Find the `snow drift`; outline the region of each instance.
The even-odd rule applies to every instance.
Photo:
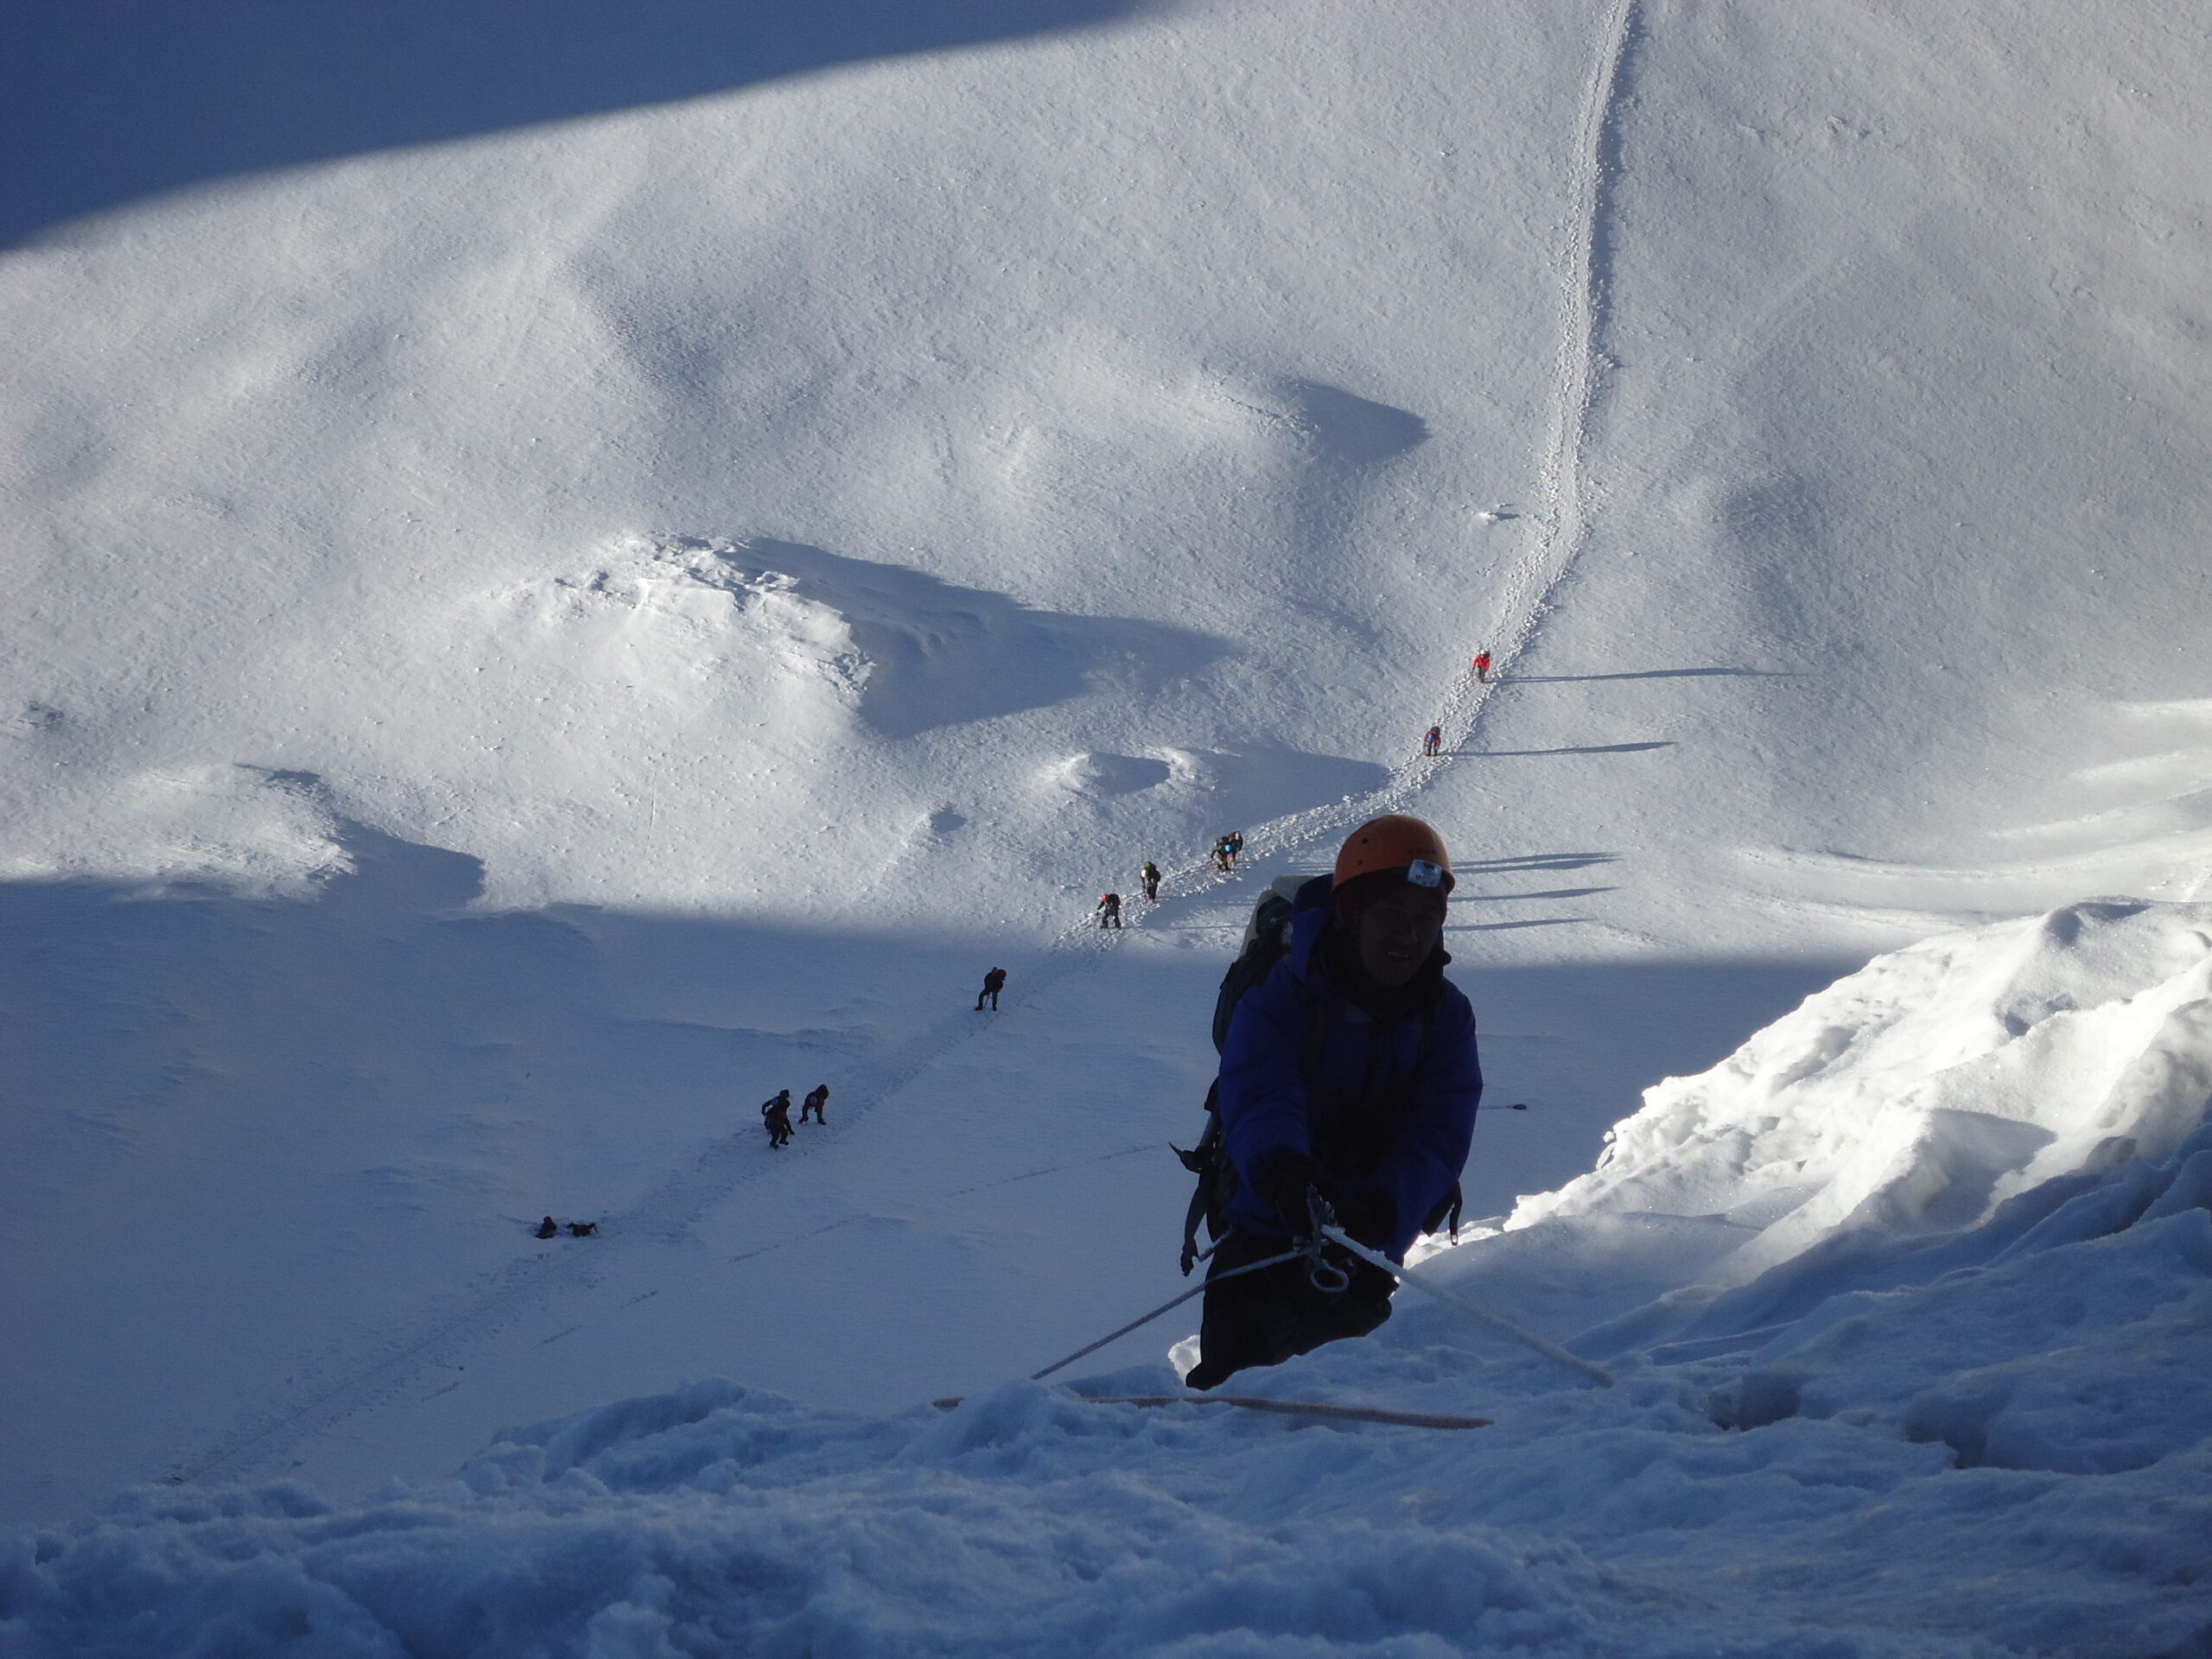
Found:
[[[1556,1192],[1525,1200],[1508,1224],[1517,1228],[1568,1216],[1651,1214],[1715,1220],[1730,1248],[1700,1270],[1701,1283],[1732,1286],[1816,1252],[1823,1262],[1907,1237],[1974,1226],[2008,1199],[2060,1177],[2140,1159],[2163,1160],[2201,1121],[2212,1095],[2212,906],[2107,899],[1924,943],[1877,959],[1759,1033],[1712,1072],[1650,1089],[1643,1109],[1613,1130],[1599,1167]]]

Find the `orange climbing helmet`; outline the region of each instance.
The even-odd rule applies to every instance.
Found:
[[[1454,884],[1448,855],[1438,833],[1424,821],[1408,815],[1390,814],[1370,820],[1352,832],[1340,849],[1334,868],[1332,891],[1363,875],[1398,872],[1408,884],[1447,893]]]

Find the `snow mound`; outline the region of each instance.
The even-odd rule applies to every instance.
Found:
[[[779,721],[811,729],[825,715],[833,732],[853,723],[833,714],[857,708],[873,664],[855,640],[851,621],[832,603],[802,591],[798,578],[709,543],[628,537],[587,572],[524,586],[499,601],[510,624],[498,632],[508,639],[541,635],[572,678],[586,684],[642,692],[676,703],[727,698],[734,708],[791,701],[811,705],[817,721]]]
[[[771,538],[626,537],[590,572],[526,588],[513,601],[550,626],[582,629],[578,646],[589,665],[646,670],[650,677],[681,687],[715,681],[731,696],[755,697],[772,686],[828,685],[878,735],[892,739],[1049,706],[1080,695],[1095,678],[1115,676],[1154,689],[1198,671],[1226,653],[1227,645],[1208,635],[1155,623],[1042,612],[1007,594],[957,587],[921,571]]]
[[[84,822],[80,833],[65,844],[0,855],[0,880],[123,879],[145,893],[205,888],[257,898],[312,896],[321,881],[353,868],[327,791],[313,774],[243,765],[174,764],[94,778],[70,777],[56,784],[54,792],[73,794],[81,803]],[[56,715],[41,723],[41,730],[65,728]]]
[[[1607,1214],[1698,1218],[1721,1224],[1729,1246],[1701,1268],[1704,1284],[1730,1287],[1853,1236],[1886,1239],[1972,1228],[2008,1198],[2065,1173],[2168,1156],[2202,1118],[2212,1093],[2212,906],[2096,899],[2030,918],[1941,937],[1878,958],[1758,1034],[1713,1071],[1649,1089],[1643,1109],[1612,1130],[1599,1167],[1555,1192],[1523,1200],[1507,1224],[1516,1230],[1551,1219]]]

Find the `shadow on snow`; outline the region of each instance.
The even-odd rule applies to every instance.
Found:
[[[1201,671],[1232,652],[1228,642],[1195,631],[1138,620],[1052,613],[1033,609],[1005,594],[956,587],[922,571],[846,556],[803,543],[755,538],[727,551],[706,543],[684,541],[756,574],[774,571],[797,579],[798,593],[837,610],[872,664],[861,698],[861,715],[878,732],[893,738],[1057,703],[1083,693],[1095,679],[1122,677],[1150,692]],[[1166,777],[1164,762],[1144,781],[1119,780],[1109,791],[1136,789]]]
[[[639,1249],[691,1249],[690,1217],[737,1179],[782,1179],[760,1135],[756,1103],[779,1087],[832,1086],[831,1129],[868,1173],[870,1213],[937,1196],[949,1170],[992,1185],[1003,1226],[1091,1229],[1099,1249],[1171,1270],[1187,1177],[1164,1143],[1148,1164],[1112,1109],[1113,1077],[1058,1130],[1036,1124],[1072,1043],[1096,1028],[1182,1033],[1115,1073],[1150,1098],[1184,1087],[1193,1134],[1213,1060],[1208,1029],[1223,954],[1054,953],[1030,936],[872,933],[567,906],[510,914],[467,912],[483,884],[476,859],[351,824],[342,833],[351,865],[308,899],[253,899],[87,881],[0,883],[0,1073],[12,1098],[0,1127],[0,1244],[11,1265],[3,1317],[29,1361],[0,1382],[0,1416],[35,1439],[92,1415],[119,1426],[97,1446],[61,1444],[10,1507],[58,1516],[172,1454],[180,1424],[225,1421],[303,1359],[269,1351],[270,1338],[356,1348],[421,1319],[420,1286],[466,1287],[539,1249],[526,1230],[543,1211],[607,1218]],[[1853,963],[1649,961],[1491,969],[1474,960],[1451,969],[1478,1009],[1491,1103],[1528,1102],[1529,1112],[1485,1111],[1465,1181],[1470,1215],[1495,1214],[1591,1166],[1605,1132],[1658,1077],[1700,1071]],[[944,1167],[866,1160],[870,1111],[933,1069],[921,1098],[973,1100],[977,1143]],[[1007,1113],[1082,1157],[1115,1156],[1115,1182],[1014,1181],[981,1154]],[[810,1325],[753,1337],[800,1353],[892,1351],[915,1331],[846,1328],[829,1283]],[[1134,1293],[1128,1275],[1054,1290],[1069,1339],[1111,1320]],[[900,1307],[906,1274],[942,1273],[942,1253],[868,1256],[893,1289],[862,1301]],[[994,962],[1012,971],[1001,1016],[973,1013],[977,982]],[[1611,855],[1565,853],[1490,861],[1498,870],[1573,868]],[[912,1286],[915,1319],[943,1317],[942,1284]],[[160,1401],[130,1380],[162,1355]]]
[[[0,246],[17,245],[44,229],[156,194],[240,175],[700,97],[836,66],[1096,26],[1137,11],[1141,0],[761,0],[733,5],[706,0],[201,0],[186,6],[151,0],[27,0],[10,8],[0,68],[0,151],[10,156],[8,189],[0,201]]]

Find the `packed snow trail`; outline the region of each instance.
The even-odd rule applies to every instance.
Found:
[[[213,1445],[177,1463],[170,1479],[194,1482],[265,1465],[301,1439],[402,1391],[421,1373],[493,1338],[525,1312],[546,1308],[564,1294],[609,1277],[625,1256],[683,1240],[703,1215],[782,1166],[767,1160],[761,1127],[747,1122],[674,1171],[628,1210],[602,1216],[594,1238],[517,1260],[480,1290],[443,1298],[335,1376],[316,1382],[291,1400],[265,1408]],[[915,1077],[994,1029],[956,1000],[957,1009],[880,1058],[856,1060],[840,1081],[838,1129],[842,1134],[894,1099]],[[1025,969],[1008,1014],[1096,964],[1096,957],[1070,950],[1065,936],[1034,967]],[[795,1160],[806,1156],[806,1141],[783,1148]],[[1056,1171],[1033,1171],[1002,1179],[1009,1182]],[[769,1243],[735,1260],[781,1247]]]
[[[1612,270],[1612,231],[1624,103],[1643,26],[1641,0],[1614,0],[1599,34],[1599,47],[1580,106],[1567,212],[1552,240],[1558,251],[1558,352],[1551,388],[1551,432],[1537,470],[1541,537],[1513,566],[1499,613],[1508,632],[1491,648],[1491,681],[1500,679],[1531,645],[1589,536],[1586,461],[1609,363],[1605,353]],[[1470,676],[1458,685],[1444,722],[1447,751],[1465,747],[1479,720],[1490,689]]]
[[[1218,874],[1204,856],[1165,870],[1161,894],[1218,886],[1242,873],[1247,860],[1293,861],[1376,816],[1410,810],[1417,796],[1471,743],[1498,683],[1533,643],[1590,535],[1586,461],[1602,397],[1612,266],[1612,228],[1625,103],[1644,26],[1641,0],[1614,0],[1599,30],[1599,47],[1580,101],[1566,204],[1552,240],[1557,251],[1557,355],[1551,379],[1549,432],[1536,468],[1541,536],[1512,565],[1496,608],[1501,628],[1486,681],[1468,669],[1453,678],[1441,702],[1442,753],[1395,762],[1386,782],[1373,791],[1282,817],[1247,833],[1237,873]]]

